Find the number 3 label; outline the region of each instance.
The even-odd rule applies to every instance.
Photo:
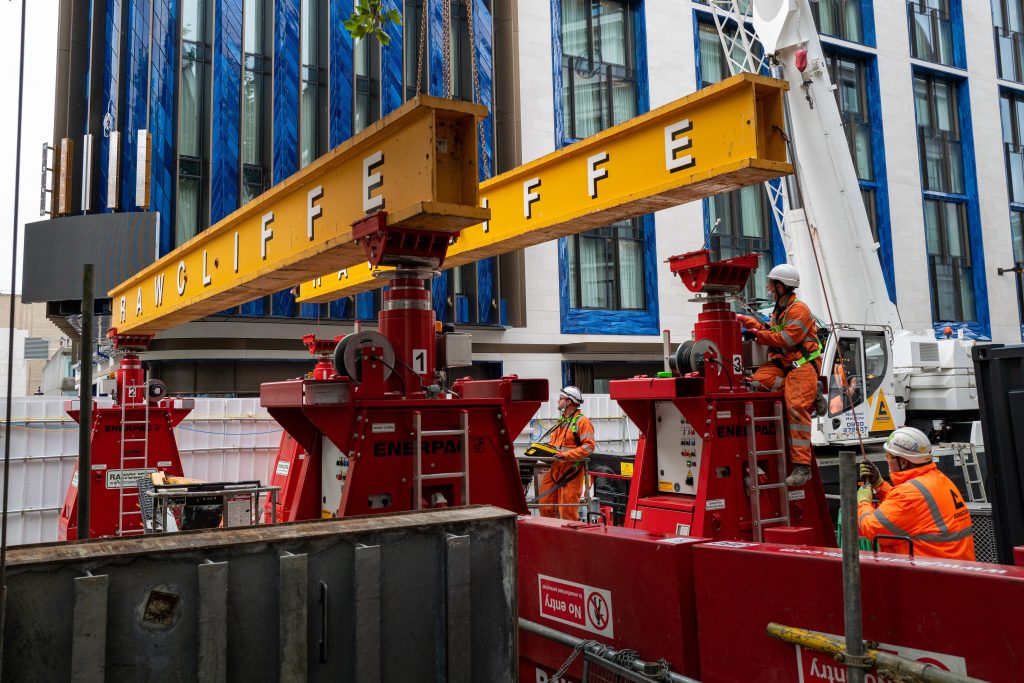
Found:
[[[427,366],[426,349],[414,349],[412,353],[412,365],[413,371],[417,374],[427,374]]]
[[[736,374],[742,374],[743,370],[743,363],[742,356],[738,354],[733,356],[733,372]]]

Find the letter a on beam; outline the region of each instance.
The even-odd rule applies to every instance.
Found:
[[[609,156],[606,151],[601,153],[588,157],[588,192],[591,199],[596,199],[598,194],[597,189],[597,181],[608,177],[608,170],[605,168],[598,169],[596,165],[608,162]]]
[[[140,316],[143,314],[142,293],[142,287],[140,286],[137,290],[137,301],[135,313],[136,316]]]
[[[523,214],[525,219],[532,219],[532,204],[540,200],[540,194],[532,191],[541,186],[541,181],[539,177],[523,182]]]

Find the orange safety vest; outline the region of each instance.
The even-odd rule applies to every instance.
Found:
[[[820,347],[817,337],[816,323],[807,305],[791,294],[789,302],[783,307],[776,306],[772,314],[769,328],[755,318],[748,316],[738,316],[746,328],[757,330],[757,342],[768,347],[768,355],[769,359],[784,368],[802,365],[807,362],[816,360],[820,355]]]
[[[913,541],[915,556],[933,557],[975,561],[972,523],[969,511],[955,484],[932,463],[912,469],[891,474],[894,486],[884,483],[876,492],[876,497],[881,501],[877,508],[865,501],[858,504],[858,519],[861,535],[869,539],[882,535],[907,536]],[[883,538],[879,543],[879,550],[907,554],[908,550],[906,542]]]

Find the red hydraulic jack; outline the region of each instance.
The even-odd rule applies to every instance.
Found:
[[[744,380],[741,329],[725,297],[741,291],[758,261],[754,254],[716,262],[703,250],[669,258],[670,267],[704,307],[694,328],[694,341],[683,342],[670,360],[675,372],[673,377],[622,380],[610,382],[610,394],[643,433],[639,439],[625,526],[644,530],[717,539],[769,540],[834,546],[835,539],[818,474],[805,487],[788,489],[784,482],[787,472],[786,426],[781,392],[750,391]]]
[[[263,384],[260,402],[306,454],[303,460],[278,458],[274,483],[282,488],[282,520],[291,520],[413,510],[476,503],[491,504],[521,513],[528,511],[513,452],[513,441],[548,396],[547,380],[510,377],[479,382],[465,377],[446,387],[447,368],[468,365],[471,361],[467,335],[437,334],[430,284],[444,260],[453,233],[388,227],[383,211],[353,224],[353,237],[364,246],[371,267],[394,266],[394,270],[376,272],[391,283],[384,291],[378,331],[360,331],[343,337],[334,348],[333,373],[316,374],[313,378]]]
[[[123,353],[117,372],[113,407],[98,408],[94,402],[91,441],[91,471],[84,476],[76,469],[62,508],[58,532],[58,540],[75,540],[78,536],[77,506],[79,485],[91,486],[90,538],[142,534],[144,530],[139,502],[138,480],[160,469],[173,477],[183,475],[174,429],[194,408],[192,399],[168,398],[166,386],[158,380],[146,380],[139,353],[149,349],[153,335],[119,335],[114,328],[107,335],[113,342],[115,352]],[[79,400],[65,401],[65,410],[77,422],[80,417]]]

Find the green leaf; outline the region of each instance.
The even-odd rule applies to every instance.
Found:
[[[386,33],[382,31],[378,31],[376,35],[378,39],[382,46],[387,46],[391,43],[391,38]]]
[[[395,9],[390,9],[387,14],[387,18],[392,22],[399,26],[403,25],[402,24],[402,19],[401,15],[399,11]]]

